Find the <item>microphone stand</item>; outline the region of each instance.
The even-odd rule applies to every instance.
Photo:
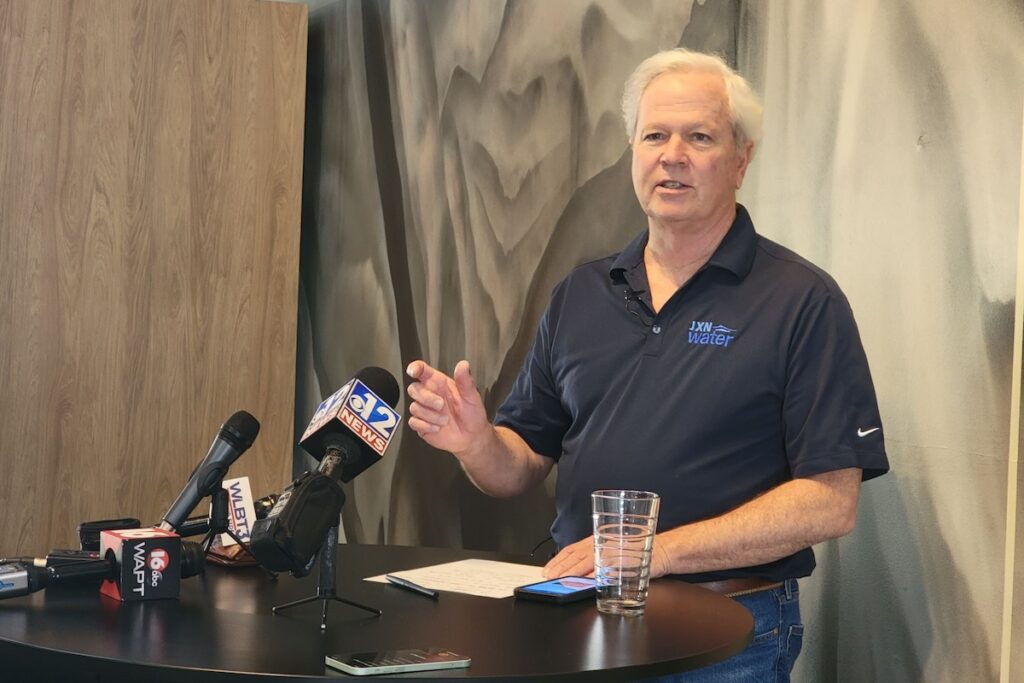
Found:
[[[343,603],[372,613],[378,616],[382,615],[382,611],[338,596],[336,590],[337,553],[338,549],[339,529],[337,522],[329,530],[318,552],[320,563],[317,590],[315,595],[271,608],[275,615],[280,611],[318,600],[322,600],[321,628],[323,632],[326,628],[327,613],[330,602],[334,601]]]
[[[256,559],[248,544],[241,539],[232,529],[229,523],[229,492],[223,488],[222,482],[218,482],[216,487],[210,495],[211,503],[208,521],[209,529],[201,543],[204,556],[209,554],[213,542],[217,535],[226,533],[251,557]],[[272,579],[277,580],[277,574],[259,565]]]

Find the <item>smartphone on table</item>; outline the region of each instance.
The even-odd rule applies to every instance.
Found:
[[[343,653],[328,655],[324,659],[327,665],[351,675],[372,675],[444,669],[466,668],[472,663],[470,658],[442,648],[418,648],[401,650],[354,653]]]
[[[596,579],[589,577],[567,576],[518,587],[514,589],[514,595],[518,598],[563,604],[579,601],[593,596],[596,592]]]

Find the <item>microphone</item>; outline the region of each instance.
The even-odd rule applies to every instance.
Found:
[[[118,564],[111,551],[106,557],[87,560],[77,560],[56,564],[52,563],[49,558],[20,558],[0,563],[0,599],[16,597],[36,592],[52,585],[93,582],[98,583],[104,580],[112,580],[118,575]],[[186,578],[202,573],[205,567],[205,557],[201,546],[197,543],[183,542],[181,552],[181,562],[180,577]]]
[[[656,315],[642,298],[642,296],[647,290],[636,290],[627,285],[623,291],[624,299],[626,303],[626,309],[629,313],[637,318],[647,327],[651,327]],[[634,304],[640,310],[633,310]]]
[[[299,445],[321,463],[330,455],[338,460],[328,465],[331,469],[342,467],[336,478],[347,483],[367,468],[379,461],[392,437],[401,418],[394,408],[399,398],[399,385],[394,376],[383,368],[371,366],[359,371],[354,378],[320,405],[300,440]]]
[[[188,481],[182,491],[163,517],[160,528],[176,532],[189,515],[203,498],[211,495],[219,487],[230,465],[251,446],[259,432],[259,422],[250,414],[243,410],[235,413],[222,425],[206,456],[192,472]]]
[[[643,289],[638,290],[633,288],[626,280],[623,269],[614,269],[611,274],[613,285],[623,287],[622,292],[627,312],[637,318],[645,327],[651,327],[656,316],[654,312],[642,297],[647,291]]]
[[[399,396],[398,382],[388,370],[372,366],[360,370],[353,379],[321,403],[300,441],[300,445],[321,463],[316,472],[305,472],[284,491],[267,516],[254,523],[250,543],[251,551],[261,565],[273,571],[289,571],[299,577],[309,572],[325,536],[332,527],[337,525],[345,497],[339,482],[347,482],[372,465],[379,461],[394,435],[401,417],[395,409]]]

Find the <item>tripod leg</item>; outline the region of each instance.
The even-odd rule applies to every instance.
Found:
[[[211,530],[206,535],[201,543],[202,550],[204,556],[209,553],[214,539],[216,534]]]
[[[275,615],[279,611],[318,600],[322,600],[321,622],[321,630],[326,630],[326,625],[328,605],[331,601],[336,601],[371,613],[377,616],[381,616],[383,611],[344,598],[338,597],[336,593],[336,556],[338,544],[338,527],[334,526],[330,529],[319,550],[320,568],[316,595],[300,600],[274,607],[272,611]]]
[[[306,598],[273,607],[271,611],[275,614],[279,611],[316,601],[322,598],[318,595],[314,595]]]
[[[382,615],[382,610],[361,604],[335,595],[331,599],[372,613],[378,616]]]
[[[249,547],[248,543],[244,542],[229,526],[225,531],[229,536],[231,538],[251,557],[255,558]]]

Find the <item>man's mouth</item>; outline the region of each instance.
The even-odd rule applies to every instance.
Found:
[[[671,190],[679,190],[690,187],[680,182],[673,180],[664,180],[659,182],[656,187],[660,187]]]

